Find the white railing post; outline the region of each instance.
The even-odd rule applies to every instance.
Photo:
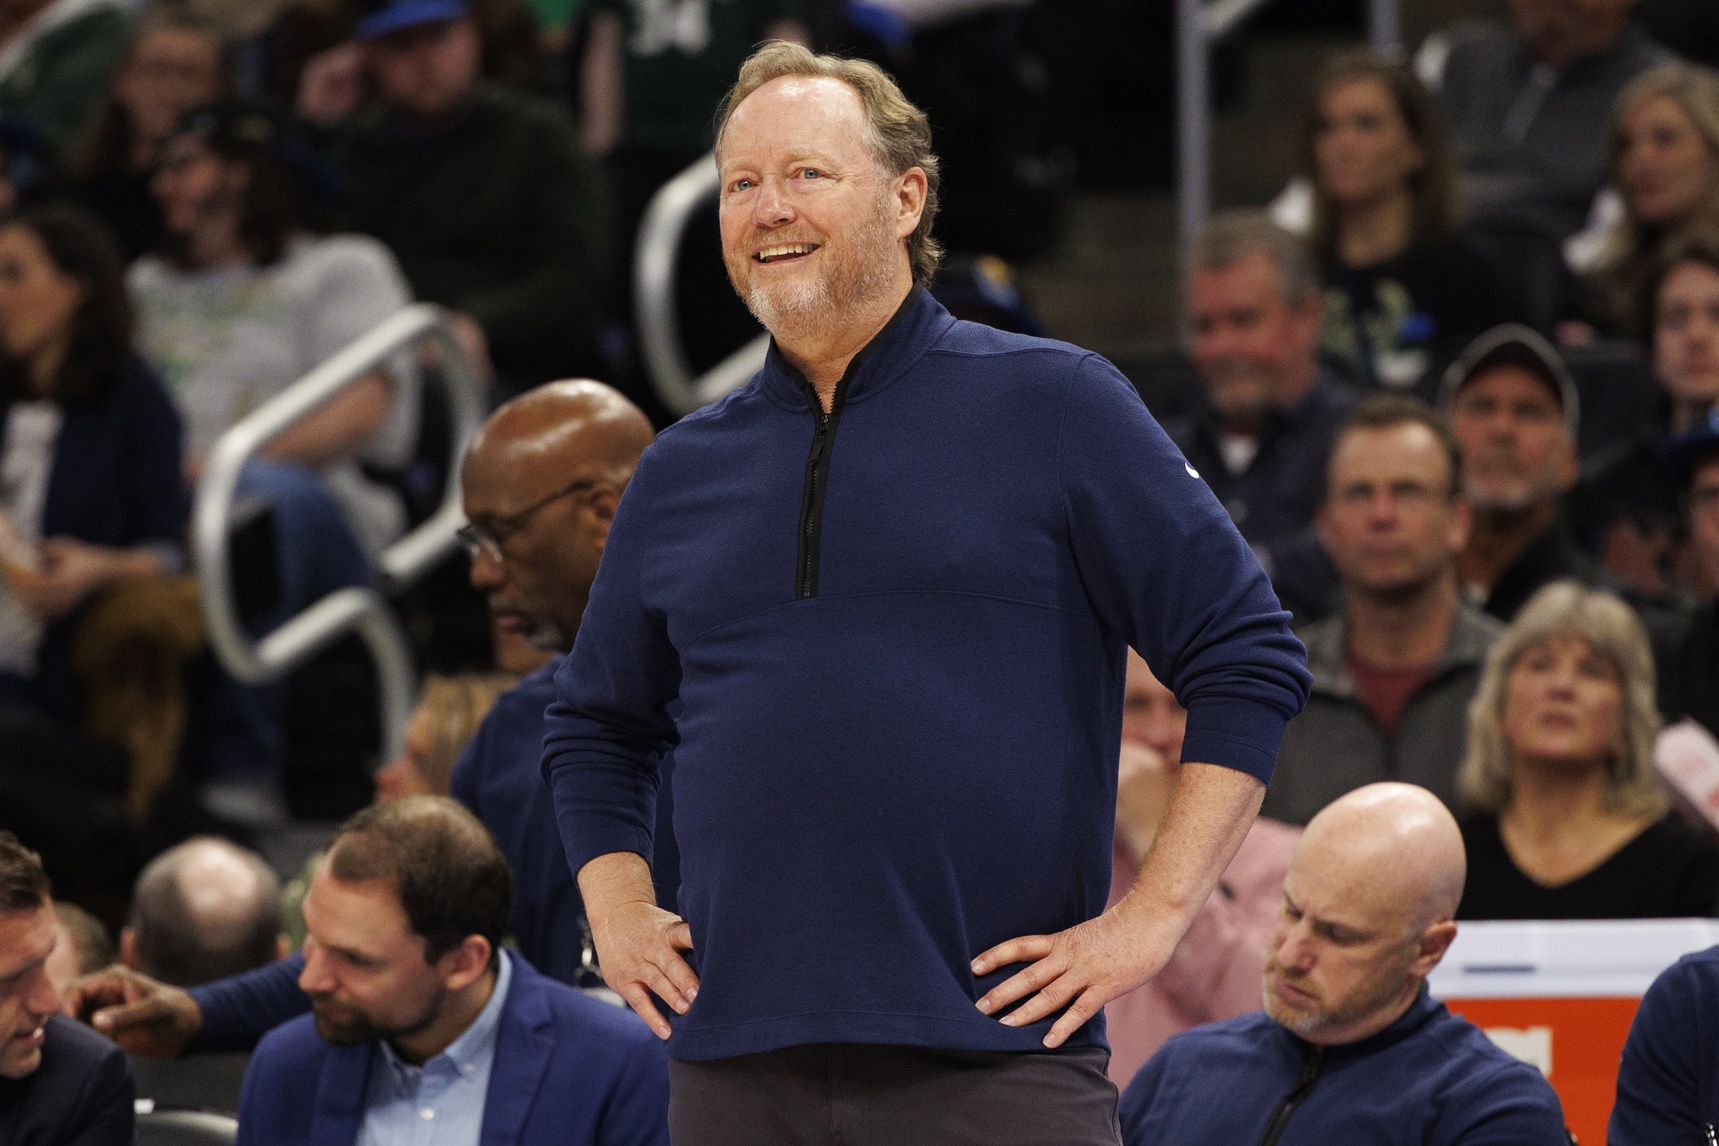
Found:
[[[460,460],[480,421],[481,405],[476,381],[440,307],[418,303],[396,312],[225,432],[210,451],[194,497],[192,545],[202,610],[212,650],[230,674],[248,684],[272,683],[346,632],[356,632],[369,649],[378,670],[383,744],[388,757],[398,753],[404,726],[415,698],[416,676],[410,643],[382,592],[372,588],[345,588],[329,594],[254,641],[238,619],[227,546],[232,505],[244,466],[285,430],[403,348],[427,338],[439,343],[452,423],[447,485],[436,513],[378,555],[379,572],[386,587],[396,590],[412,583],[455,547],[455,532],[463,523],[457,477]]]
[[[762,334],[695,379],[684,353],[675,294],[676,271],[681,238],[693,215],[718,194],[719,182],[714,155],[706,154],[668,182],[655,194],[641,222],[635,248],[634,297],[641,356],[656,393],[667,409],[678,415],[688,414],[740,387],[763,365],[769,336]]]

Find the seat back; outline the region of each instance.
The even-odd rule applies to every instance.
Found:
[[[141,1112],[137,1117],[136,1146],[234,1146],[237,1140],[238,1124],[236,1120],[224,1115],[191,1111],[157,1111]]]

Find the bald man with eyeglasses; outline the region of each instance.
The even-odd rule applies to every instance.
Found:
[[[509,929],[521,952],[546,975],[579,986],[599,983],[580,897],[559,842],[549,795],[539,772],[545,710],[554,694],[553,673],[573,643],[617,504],[653,431],[647,418],[620,393],[600,383],[578,379],[541,386],[499,407],[472,441],[461,469],[462,499],[469,523],[458,535],[471,558],[471,584],[486,595],[496,630],[554,655],[499,698],[453,771],[451,794],[483,821],[505,854],[518,884]],[[265,1031],[309,1008],[295,981],[303,964],[298,958],[183,993],[121,970],[97,973],[75,993],[79,1009],[135,1054],[174,1056],[187,1049],[245,1049]],[[665,880],[673,882],[672,833],[662,832]]]

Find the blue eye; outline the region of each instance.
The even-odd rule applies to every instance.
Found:
[[[732,186],[732,190],[739,191],[746,190],[752,185],[752,181],[748,179],[742,178],[736,180]]]
[[[812,179],[821,178],[821,173],[818,169],[808,168],[803,171],[804,178]]]

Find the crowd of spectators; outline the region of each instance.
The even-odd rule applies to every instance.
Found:
[[[283,693],[220,678],[193,704],[179,679],[204,652],[183,555],[189,494],[221,433],[411,299],[439,302],[496,406],[461,470],[471,584],[488,599],[502,673],[432,678],[368,810],[285,886],[259,856],[217,838],[193,838],[142,865],[122,915],[51,900],[41,861],[0,835],[0,1046],[0,1132],[52,1117],[118,1130],[132,1095],[241,1112],[251,1141],[321,1141],[296,1079],[342,1077],[322,1093],[380,1140],[417,1117],[471,1126],[548,1070],[596,1080],[533,1105],[510,1140],[663,1141],[662,1052],[629,1015],[600,1007],[590,933],[537,765],[554,676],[576,635],[610,522],[660,412],[627,372],[627,251],[650,194],[709,147],[710,114],[750,46],[766,36],[810,42],[807,14],[794,0],[679,6],[600,0],[576,18],[551,0],[297,0],[254,27],[163,0],[21,0],[0,11],[0,718],[26,731],[0,771],[0,817],[57,866],[78,849],[65,810],[143,824],[185,760],[196,761],[215,810],[278,815]],[[1314,683],[1307,707],[1290,725],[1260,817],[1162,975],[1108,1008],[1127,1141],[1252,1128],[1273,1112],[1201,1100],[1218,1079],[1273,1100],[1328,1049],[1356,1092],[1327,1086],[1297,1126],[1354,1114],[1359,1097],[1411,1079],[1423,1106],[1516,1124],[1519,1141],[1557,1141],[1556,1098],[1425,994],[1458,920],[1719,916],[1719,846],[1698,812],[1673,807],[1654,764],[1663,724],[1689,718],[1719,736],[1719,76],[1658,46],[1630,16],[1634,0],[1511,1],[1508,17],[1434,35],[1409,64],[1356,52],[1334,58],[1312,85],[1298,179],[1272,208],[1221,213],[1185,254],[1184,312],[1199,401],[1163,428],[1222,503],[1297,621]],[[266,627],[337,587],[366,584],[412,512],[398,478],[419,447],[428,356],[399,355],[271,443],[240,484],[271,516],[271,595],[253,623]],[[1144,661],[1130,653],[1115,827],[1113,903],[1149,854],[1178,779],[1184,712]],[[1321,983],[1322,918],[1412,938],[1354,1012],[1310,1013]],[[1613,418],[1590,367],[1599,346],[1631,360],[1629,418]],[[651,871],[664,904],[679,888],[669,787]],[[119,766],[76,800],[58,762],[79,754]],[[1637,1046],[1619,1093],[1656,1094],[1664,1072]],[[572,104],[557,104],[546,55],[578,64]],[[83,1015],[137,1054],[134,1072],[70,1016]],[[114,714],[111,697],[136,688],[156,715]],[[1704,990],[1708,964],[1694,962],[1662,990]],[[386,989],[361,973],[368,960],[398,972]],[[529,1067],[490,1077],[494,1062],[523,1054]],[[116,664],[142,639],[159,655]],[[259,798],[222,803],[224,783]]]

